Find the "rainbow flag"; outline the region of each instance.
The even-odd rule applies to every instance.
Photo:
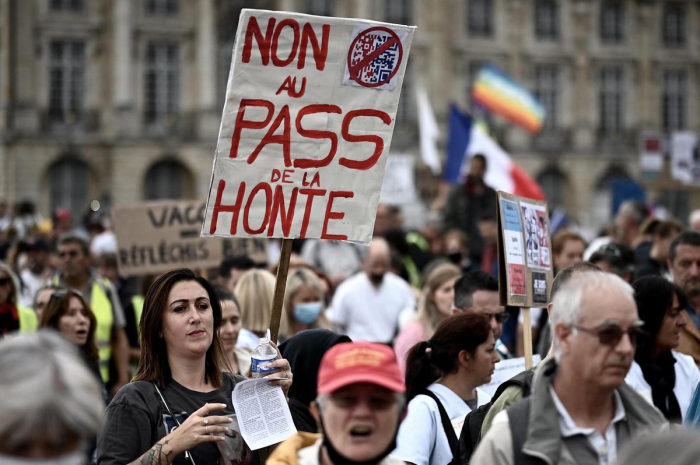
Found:
[[[546,113],[544,108],[541,104],[530,92],[504,73],[492,66],[485,66],[478,72],[472,91],[472,98],[474,102],[492,112],[500,115],[512,122],[521,126],[533,134],[538,133],[542,126]]]

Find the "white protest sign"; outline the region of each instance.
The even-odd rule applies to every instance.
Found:
[[[365,243],[370,242],[402,84],[415,27],[379,23],[367,20],[320,17],[301,14],[244,9],[241,13],[215,158],[202,235],[257,237],[334,239]]]
[[[409,155],[399,155],[391,154],[388,158],[381,190],[380,198],[381,202],[393,205],[398,205],[410,203],[416,201],[417,195],[415,183],[414,171],[415,159]]]

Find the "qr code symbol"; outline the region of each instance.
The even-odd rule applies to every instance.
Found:
[[[392,37],[388,35],[376,34],[366,34],[358,40],[352,52],[350,64],[355,70],[356,77],[364,83],[373,84],[387,82],[390,78],[400,57],[399,41],[394,39],[388,47],[375,57],[371,61],[367,62],[367,57],[388,42]]]

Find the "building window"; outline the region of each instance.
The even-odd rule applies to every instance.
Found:
[[[85,50],[84,42],[75,40],[55,40],[50,43],[49,48],[49,119],[54,122],[73,123],[80,115],[82,108],[82,96],[84,92]]]
[[[334,16],[335,12],[335,0],[307,0],[307,11],[309,14],[321,16]]]
[[[684,7],[685,6],[677,2],[665,3],[663,13],[663,42],[666,47],[679,47],[685,45],[686,37],[685,22],[686,12]]]
[[[385,20],[388,22],[398,24],[411,24],[413,21],[413,17],[412,10],[413,4],[412,0],[385,0]]]
[[[622,129],[623,121],[623,73],[621,68],[617,67],[609,67],[601,69],[600,78],[600,128],[602,133],[608,135],[619,133]]]
[[[662,106],[662,121],[664,130],[668,132],[682,130],[686,128],[686,120],[687,82],[687,77],[684,71],[668,70],[664,72],[663,81]]]
[[[565,200],[565,189],[566,179],[560,169],[555,166],[550,166],[543,171],[537,178],[537,180],[544,192],[547,199],[550,211],[552,211],[556,208],[564,206]]]
[[[557,65],[537,65],[534,72],[535,76],[535,95],[543,106],[545,110],[546,114],[544,122],[544,129],[551,129],[557,126],[558,120],[558,113],[557,109],[559,94],[559,71]]]
[[[401,93],[397,110],[396,122],[400,125],[406,126],[411,124],[416,121],[416,116],[417,112],[416,105],[416,90],[413,83],[414,81],[411,66],[409,66],[406,70],[403,81]]]
[[[186,198],[185,191],[185,186],[186,170],[180,162],[173,160],[165,160],[155,164],[147,171],[145,181],[145,191],[147,200],[169,200]]]
[[[176,15],[179,10],[179,0],[146,0],[145,5],[147,15],[165,16],[169,16]]]
[[[467,7],[467,22],[469,35],[473,37],[493,37],[493,10],[491,0],[469,0]]]
[[[624,36],[623,32],[624,28],[624,13],[622,3],[615,1],[606,1],[601,5],[600,26],[601,42],[610,44],[619,43],[623,41]]]
[[[75,217],[82,215],[88,206],[89,186],[89,168],[84,162],[76,159],[64,159],[51,166],[49,170],[49,179],[51,203],[51,209],[54,211],[59,208],[64,208],[70,210]]]
[[[50,6],[52,10],[59,11],[73,11],[75,12],[83,10],[84,4],[84,0],[51,0]]]
[[[176,44],[165,42],[152,42],[147,45],[145,60],[145,119],[148,124],[154,124],[171,126],[174,122],[178,112],[179,60],[179,50]]]
[[[535,35],[538,40],[556,40],[559,36],[559,20],[558,3],[553,0],[536,0],[535,5]]]

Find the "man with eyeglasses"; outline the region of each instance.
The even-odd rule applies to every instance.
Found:
[[[353,464],[372,465],[406,465],[403,461],[388,456],[395,448],[399,426],[406,414],[403,378],[393,350],[385,345],[367,342],[339,343],[326,353],[321,362],[318,377],[318,396],[310,409],[323,434],[298,433],[279,445],[268,460],[266,465],[349,465]]]
[[[99,350],[100,370],[104,383],[111,388],[112,394],[116,393],[120,387],[129,382],[129,343],[124,329],[126,323],[124,314],[115,288],[107,281],[99,277],[90,266],[89,246],[87,241],[76,235],[67,235],[59,238],[58,251],[60,263],[60,268],[47,284],[58,287],[72,289],[82,294],[85,299],[89,303],[97,322],[95,335]],[[110,362],[114,358],[117,374],[116,380],[110,373]]]
[[[464,312],[472,312],[484,315],[488,317],[496,341],[496,349],[503,360],[512,357],[507,347],[500,340],[503,330],[503,325],[509,316],[499,301],[498,280],[494,277],[482,271],[473,271],[466,273],[455,282],[454,289],[454,297],[453,314],[458,314]]]
[[[636,340],[642,330],[631,286],[618,277],[607,273],[581,273],[572,277],[554,297],[551,315],[556,357],[543,362],[542,368],[536,373],[532,395],[497,415],[490,429],[479,445],[472,459],[472,464],[519,464],[524,463],[591,464],[608,465],[616,462],[618,450],[640,435],[660,430],[668,425],[662,415],[623,381],[634,358]]]

